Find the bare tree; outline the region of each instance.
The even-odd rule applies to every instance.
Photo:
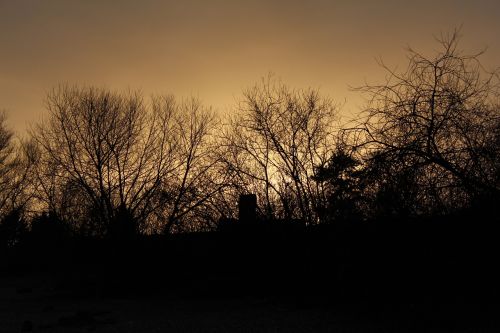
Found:
[[[496,72],[491,73],[484,70],[479,61],[480,54],[467,55],[461,52],[458,47],[459,35],[455,32],[438,40],[442,50],[432,58],[428,58],[413,50],[409,49],[408,66],[404,72],[395,71],[382,64],[389,74],[385,83],[373,85],[366,85],[357,89],[370,97],[368,108],[362,114],[360,123],[356,128],[350,130],[351,134],[362,135],[363,138],[357,147],[362,150],[369,161],[389,160],[393,172],[412,170],[412,180],[421,191],[419,200],[430,202],[447,202],[453,206],[464,200],[464,196],[472,197],[480,193],[498,193],[500,183],[492,171],[492,155],[489,151],[494,133],[493,127],[497,126],[500,113],[498,106],[498,76]],[[399,171],[394,170],[399,165]]]
[[[5,112],[0,115],[0,247],[8,247],[15,246],[21,238],[27,227],[26,221],[31,201],[30,189],[31,179],[31,173],[34,164],[30,156],[30,145],[21,141],[14,141],[13,133],[8,129],[5,123],[6,119]]]
[[[140,95],[133,93],[123,96],[95,88],[80,88],[64,86],[52,90],[47,99],[47,105],[50,115],[48,120],[36,126],[32,132],[33,139],[38,143],[40,151],[38,178],[48,209],[63,212],[61,205],[68,209],[69,199],[78,198],[82,200],[74,203],[77,209],[85,207],[95,213],[89,214],[104,232],[113,222],[119,209],[127,209],[138,222],[144,221],[148,216],[149,203],[164,174],[171,167],[168,155],[163,152],[174,148],[168,137],[168,129],[163,128],[161,122],[151,122],[155,125],[150,127],[150,119]],[[166,113],[150,115],[155,119],[168,116],[168,109]],[[161,153],[157,153],[157,149],[162,149]]]
[[[158,198],[160,206],[156,213],[157,217],[164,222],[163,231],[167,233],[171,232],[204,230],[213,228],[218,215],[213,204],[213,198],[221,192],[227,183],[227,176],[220,168],[221,163],[218,152],[219,148],[214,136],[215,129],[219,128],[218,121],[213,111],[203,106],[199,100],[193,98],[177,103],[172,99],[154,98],[152,107],[156,110],[168,105],[174,109],[172,124],[176,136],[175,157],[174,169],[168,176],[163,178],[161,188],[161,194]]]
[[[181,220],[193,215],[196,210],[201,208],[222,185],[211,177],[216,161],[212,159],[210,134],[216,124],[215,116],[196,100],[178,104],[172,96],[153,97],[150,105],[146,105],[140,93],[120,94],[90,87],[83,88],[62,86],[50,93],[47,99],[47,106],[50,113],[48,120],[36,126],[31,132],[38,149],[38,165],[36,176],[39,186],[38,197],[47,210],[53,211],[82,230],[89,230],[93,233],[102,234],[128,228],[138,228],[143,232],[171,231],[175,226],[179,227]],[[133,224],[126,228],[125,223]]]
[[[9,204],[11,197],[11,193],[13,189],[13,184],[15,177],[15,169],[16,161],[14,153],[14,147],[12,141],[12,132],[7,129],[5,122],[6,118],[5,113],[1,113],[0,118],[0,212],[3,216],[6,212],[5,211],[10,209]]]
[[[6,117],[5,113],[1,113],[0,116],[0,217],[14,210],[20,209],[24,211],[30,199],[27,189],[29,185],[30,176],[33,165],[30,155],[30,146],[26,143],[14,141],[13,134],[10,130],[8,130],[5,123]]]
[[[316,90],[292,90],[269,76],[259,84],[245,91],[243,100],[239,105],[238,113],[232,120],[224,136],[225,161],[228,172],[232,174],[233,186],[240,192],[251,192],[258,193],[263,215],[269,218],[302,219],[306,224],[316,223],[318,219],[318,210],[325,202],[323,185],[313,180],[316,167],[325,164],[333,151],[335,144],[335,135],[336,108],[330,99],[321,97]]]

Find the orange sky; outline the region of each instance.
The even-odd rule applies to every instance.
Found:
[[[488,47],[483,61],[488,69],[500,64],[500,2],[447,0],[433,1],[333,1],[251,1],[247,0],[165,1],[46,0],[42,1],[0,0],[0,109],[7,110],[10,126],[21,134],[30,122],[37,121],[44,112],[43,101],[47,91],[59,83],[90,84],[113,89],[140,89],[147,95],[154,93],[172,93],[179,97],[194,95],[223,112],[230,111],[244,88],[254,83],[271,71],[291,86],[302,88],[313,87],[341,102],[346,101],[343,111],[347,116],[358,110],[363,101],[357,94],[349,91],[349,87],[380,80],[384,75],[374,59],[381,57],[388,64],[403,67],[405,63],[404,48],[408,45],[429,55],[436,46],[432,37],[462,25],[462,48],[473,52]]]

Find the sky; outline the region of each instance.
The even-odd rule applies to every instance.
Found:
[[[296,88],[314,88],[342,105],[342,112],[347,118],[363,108],[363,97],[349,88],[362,85],[366,81],[374,83],[383,81],[384,72],[377,63],[377,58],[393,68],[405,68],[405,49],[409,46],[431,57],[438,48],[434,37],[461,27],[461,48],[470,53],[488,48],[482,59],[485,68],[492,69],[500,65],[500,0],[442,0],[438,1],[356,0],[311,0],[305,1],[285,0],[203,0],[164,1],[142,0],[107,1],[103,0],[0,0],[0,108],[7,113],[9,126],[21,136],[31,124],[40,120],[46,112],[44,102],[47,92],[59,84],[93,85],[119,91],[140,89],[146,97],[152,94],[173,94],[179,98],[195,96],[222,113],[232,113],[244,89],[254,84],[271,72],[289,86]]]

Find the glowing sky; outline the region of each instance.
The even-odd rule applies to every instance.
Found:
[[[119,90],[130,88],[140,89],[147,95],[154,93],[172,93],[180,97],[194,95],[223,112],[230,111],[244,88],[254,83],[271,71],[291,86],[302,88],[312,87],[342,103],[345,99],[344,113],[349,114],[358,110],[363,100],[348,87],[379,80],[383,73],[374,59],[381,57],[387,64],[404,66],[405,60],[404,48],[408,45],[425,53],[437,48],[433,36],[462,26],[462,48],[473,52],[488,47],[483,63],[489,68],[500,65],[500,1],[452,1],[446,0],[434,1],[332,1],[273,1],[237,0],[173,1],[131,0],[121,1],[89,0],[46,0],[42,1],[0,0],[0,108],[7,111],[11,127],[22,133],[28,122],[38,120],[44,111],[43,99],[49,89],[59,83],[88,84]]]

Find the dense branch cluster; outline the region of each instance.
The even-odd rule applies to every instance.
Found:
[[[235,217],[235,204],[240,194],[255,193],[258,199],[259,216],[264,220],[299,221],[306,225],[394,215],[405,216],[447,213],[488,201],[493,206],[500,195],[500,119],[498,74],[484,71],[478,60],[480,55],[464,55],[458,48],[457,34],[440,40],[441,50],[431,59],[409,49],[408,67],[402,73],[387,68],[387,82],[357,88],[370,99],[367,107],[359,115],[355,124],[340,125],[336,103],[313,90],[294,90],[271,77],[244,91],[242,99],[229,119],[219,119],[215,113],[196,99],[178,100],[171,96],[156,96],[148,100],[138,92],[118,93],[92,87],[59,86],[47,95],[48,118],[31,128],[29,140],[17,143],[5,125],[5,117],[0,118],[0,212],[4,228],[16,221],[29,228],[31,222],[49,215],[61,221],[74,233],[101,237],[121,234],[186,232],[215,229],[221,219]]]

